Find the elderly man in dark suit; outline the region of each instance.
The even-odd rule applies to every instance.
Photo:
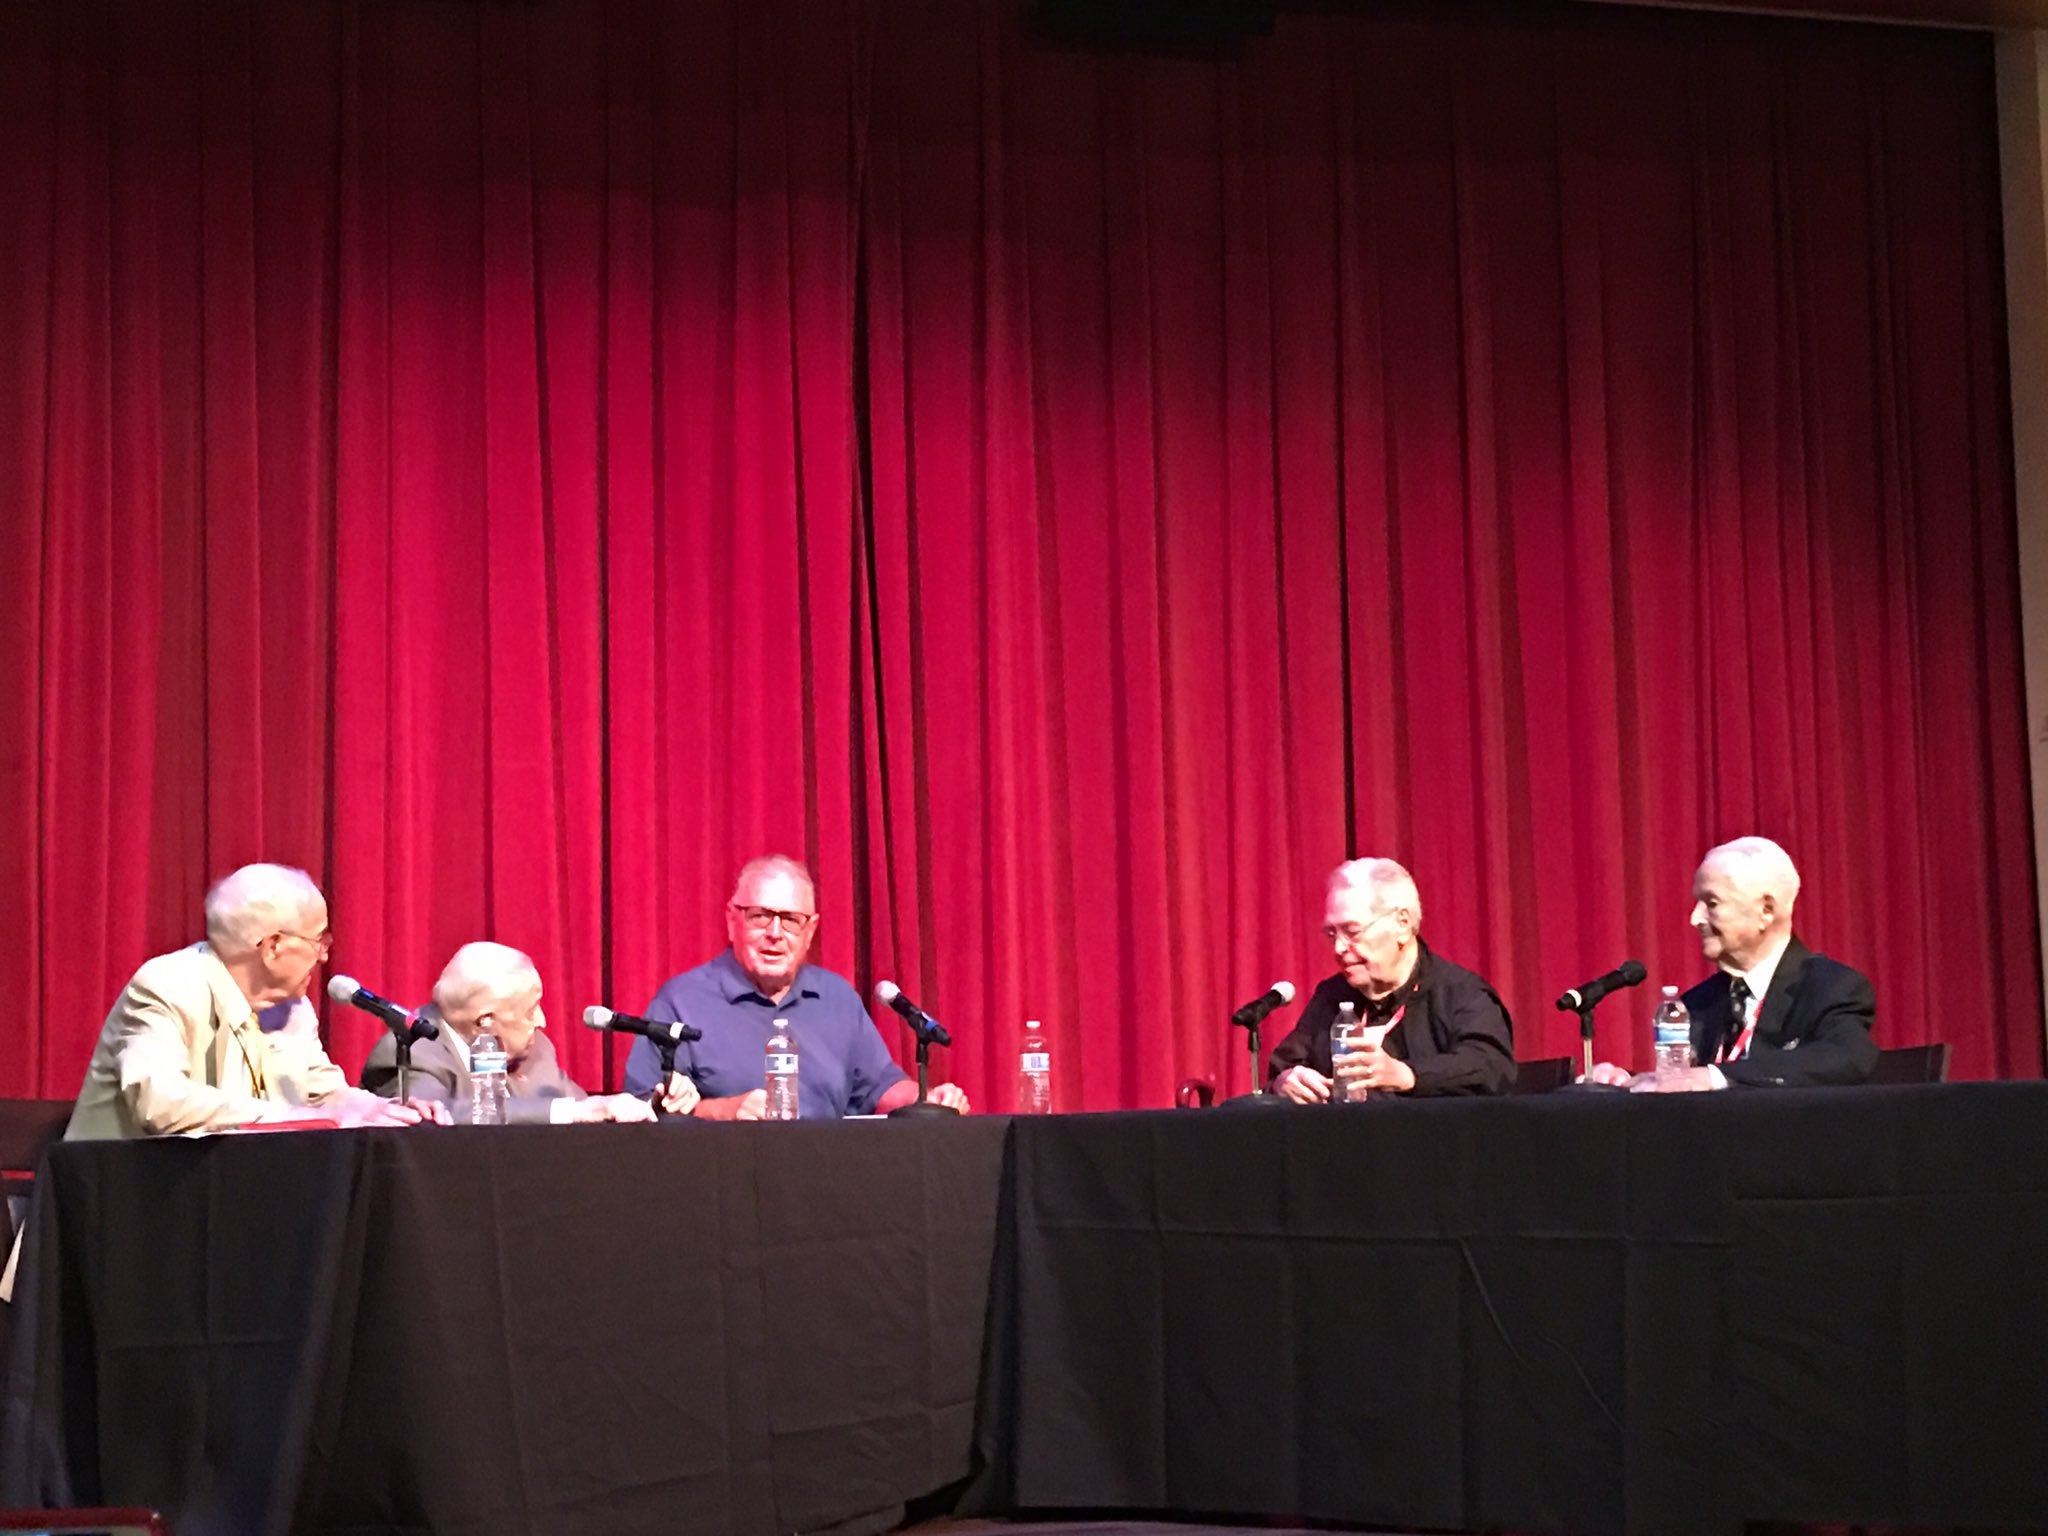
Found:
[[[502,1045],[509,1059],[507,1122],[558,1123],[599,1120],[653,1120],[653,1108],[629,1093],[591,1097],[564,1072],[545,1030],[541,981],[532,960],[519,950],[489,941],[466,944],[451,958],[434,987],[434,1004],[423,1013],[441,1026],[437,1038],[418,1041],[412,1046],[410,1096],[413,1101],[445,1103],[456,1121],[467,1121],[470,1097],[469,1046],[487,1025]],[[372,1050],[361,1075],[362,1086],[387,1096],[397,1093],[396,1047],[388,1033]]]
[[[1792,916],[1801,881],[1786,850],[1767,838],[1750,836],[1716,847],[1707,854],[1696,873],[1691,921],[1701,938],[1703,954],[1718,971],[1686,992],[1695,1067],[1660,1081],[1651,1072],[1634,1076],[1608,1063],[1595,1067],[1591,1081],[1622,1084],[1638,1091],[1697,1091],[1739,1086],[1816,1086],[1857,1084],[1869,1079],[1879,1054],[1872,1036],[1875,994],[1867,978],[1846,964],[1809,950],[1792,931]]]

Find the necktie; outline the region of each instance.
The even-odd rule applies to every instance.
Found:
[[[268,1098],[267,1077],[262,1063],[266,1048],[257,1019],[253,1016],[242,1024],[235,1026],[232,1031],[235,1043],[241,1054],[251,1094],[258,1098]]]
[[[1729,997],[1731,1014],[1726,1043],[1720,1057],[1724,1062],[1739,1059],[1747,1041],[1747,1014],[1750,990],[1744,978],[1738,977],[1731,982]]]

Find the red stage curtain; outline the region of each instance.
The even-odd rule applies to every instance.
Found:
[[[1959,1076],[2038,1074],[2041,1033],[2006,413],[1990,43],[1980,35],[1536,8],[1514,19],[1283,15],[1273,36],[1203,59],[1040,46],[1000,0],[462,5],[439,0],[39,0],[0,9],[0,812],[1,1092],[70,1094],[109,999],[141,957],[194,936],[206,882],[258,856],[307,865],[332,895],[337,967],[417,999],[458,942],[493,936],[536,954],[571,1069],[596,1086],[599,1044],[570,1023],[589,1000],[632,1006],[721,943],[720,906],[740,859],[776,847],[813,861],[825,912],[818,957],[863,985],[890,974],[955,1028],[945,1068],[985,1107],[1005,1108],[1021,1021],[1045,1020],[1066,1107],[1160,1104],[1189,1072],[1247,1085],[1227,1009],[1277,977],[1318,978],[1322,875],[1349,852],[1391,853],[1417,873],[1433,942],[1500,985],[1531,1057],[1574,1047],[1548,997],[1633,952],[1673,982],[1702,971],[1685,919],[1699,851],[1748,830],[1778,836],[1805,871],[1802,934],[1874,975],[1883,1044],[1950,1039]],[[1609,1004],[1609,1055],[1641,1057],[1643,994]],[[336,1017],[335,1053],[354,1067],[371,1027]]]

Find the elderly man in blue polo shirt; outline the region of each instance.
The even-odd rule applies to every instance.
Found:
[[[853,987],[838,975],[805,963],[819,926],[814,883],[803,863],[781,854],[752,859],[740,871],[726,914],[729,949],[664,984],[646,1011],[651,1019],[685,1021],[702,1031],[702,1039],[681,1046],[677,1068],[702,1094],[693,1112],[705,1119],[761,1119],[765,1112],[765,1047],[777,1019],[787,1019],[801,1053],[799,1114],[806,1119],[885,1113],[916,1099],[916,1085],[894,1061]],[[654,1046],[644,1038],[636,1042],[625,1069],[627,1092],[654,1090],[660,1069]],[[950,1083],[931,1088],[930,1099],[966,1112],[966,1094]],[[688,1090],[677,1080],[664,1102],[672,1112],[690,1112]]]

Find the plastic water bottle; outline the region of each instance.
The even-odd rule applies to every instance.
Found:
[[[799,1117],[799,1086],[800,1052],[797,1040],[786,1018],[777,1018],[765,1049],[766,1119],[793,1121]]]
[[[1049,1114],[1051,1110],[1050,1054],[1038,1020],[1027,1021],[1025,1034],[1021,1044],[1016,1114]]]
[[[1332,1103],[1364,1102],[1368,1091],[1362,1083],[1354,1083],[1338,1074],[1336,1068],[1361,1038],[1362,1029],[1354,1002],[1346,1000],[1339,1003],[1337,1016],[1331,1029],[1332,1079]]]
[[[474,1126],[506,1124],[506,1107],[509,1091],[507,1054],[495,1034],[486,1026],[479,1030],[469,1046],[470,1070],[470,1090],[469,1123]]]
[[[1690,1017],[1676,986],[1664,986],[1653,1017],[1654,1073],[1661,1082],[1669,1076],[1687,1071],[1694,1065],[1690,1034]]]

